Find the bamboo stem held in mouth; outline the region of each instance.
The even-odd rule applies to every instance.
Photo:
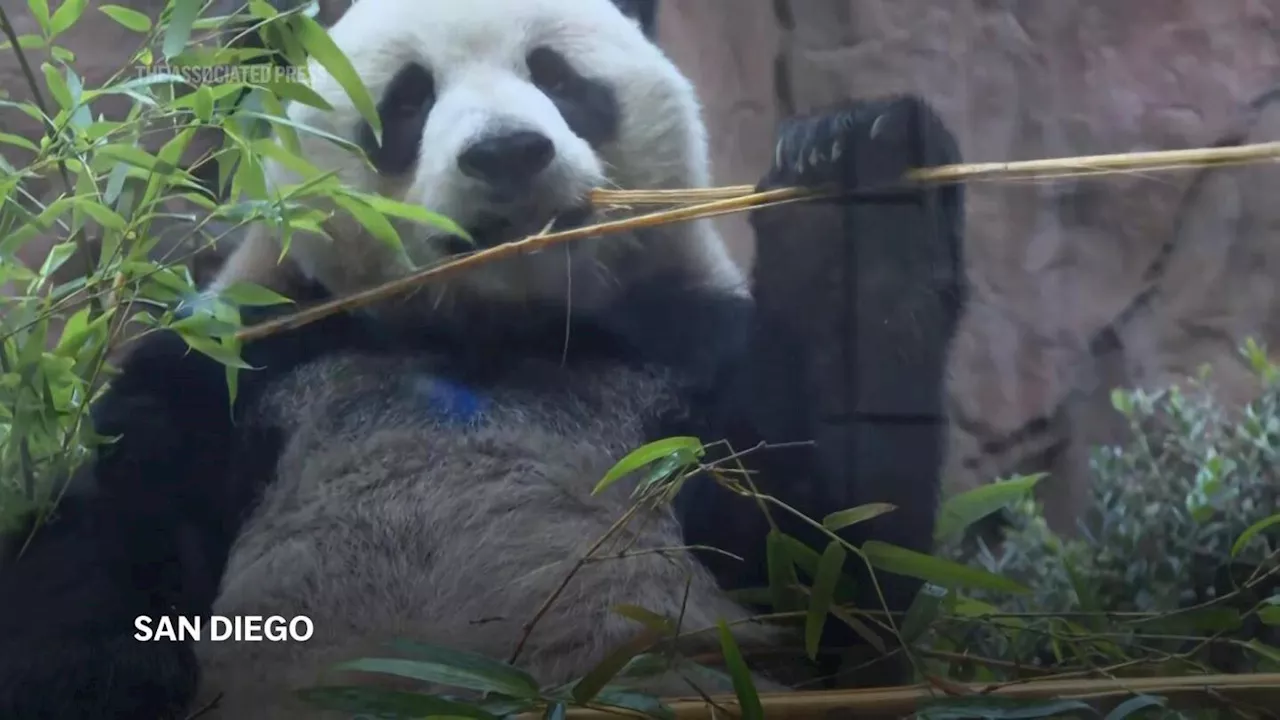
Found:
[[[537,251],[560,243],[661,225],[737,212],[756,206],[788,202],[813,196],[812,190],[797,188],[784,188],[777,190],[718,200],[582,227],[531,236],[522,240],[479,251],[408,275],[378,286],[304,309],[285,317],[242,329],[235,336],[238,341],[251,341],[277,333],[295,329],[337,313],[372,304],[415,289],[427,281],[449,276],[491,261]]]
[[[236,340],[246,341],[297,328],[337,313],[367,305],[416,289],[429,280],[449,276],[484,263],[580,239],[744,211],[756,207],[818,197],[824,192],[801,188],[785,188],[756,193],[752,185],[668,190],[595,190],[590,201],[597,206],[683,205],[672,209],[551,233],[544,233],[461,257],[370,289],[309,308],[282,318],[240,330]],[[966,163],[911,170],[904,179],[912,183],[927,184],[1003,180],[1026,181],[1251,164],[1280,159],[1280,141],[1237,146],[1058,158],[1001,163]]]

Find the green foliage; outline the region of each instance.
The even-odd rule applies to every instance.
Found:
[[[1252,341],[1241,350],[1260,380],[1260,394],[1242,410],[1232,412],[1215,400],[1208,371],[1178,386],[1155,391],[1116,391],[1112,405],[1129,421],[1130,439],[1125,445],[1095,449],[1092,465],[1091,505],[1077,537],[1063,538],[1050,531],[1039,503],[1025,496],[1006,506],[1012,526],[998,548],[954,537],[942,548],[947,556],[1018,581],[1032,591],[1020,596],[988,588],[957,599],[929,638],[933,650],[963,649],[976,660],[947,666],[950,675],[980,679],[1011,677],[1009,669],[975,659],[988,658],[1043,671],[1125,667],[1130,672],[1274,672],[1280,665],[1276,624],[1280,621],[1275,539],[1280,459],[1280,373]],[[1133,710],[1155,708],[1159,699],[1135,698],[1126,706]]]
[[[653,482],[664,479],[673,473],[693,465],[706,453],[703,444],[697,438],[687,437],[672,437],[649,443],[627,454],[611,468],[593,489],[592,494],[599,494],[624,477],[644,467],[656,464],[655,472],[660,474],[651,478],[637,488],[637,493]]]
[[[743,720],[763,720],[764,715],[760,700],[747,666],[728,626],[724,621],[720,620],[718,624],[720,641],[724,654],[726,665],[730,673],[735,691],[739,701],[739,707]]]
[[[225,220],[227,207],[200,193],[192,177],[177,162],[199,126],[221,127],[230,122],[235,94],[202,89],[208,107],[203,119],[189,117],[190,98],[174,75],[158,73],[126,79],[124,68],[101,87],[86,87],[71,65],[75,54],[55,42],[85,15],[86,1],[62,2],[50,16],[46,2],[28,1],[41,33],[16,38],[18,52],[47,47],[56,61],[39,66],[26,80],[35,87],[44,86],[31,103],[6,102],[6,107],[40,121],[48,130],[38,144],[7,134],[3,142],[35,156],[18,170],[4,157],[0,162],[9,173],[0,186],[0,283],[10,283],[12,291],[0,297],[0,524],[10,527],[30,512],[46,513],[63,490],[54,480],[70,473],[99,441],[88,424],[86,410],[112,372],[108,360],[126,336],[173,326],[196,348],[232,365],[242,365],[225,339],[236,329],[235,298],[209,317],[174,322],[173,308],[196,291],[185,258],[160,263],[155,227],[173,220],[167,204],[178,199],[210,213],[192,226],[190,250],[200,232]],[[197,49],[183,49],[201,3],[184,3],[159,24],[133,10],[111,5],[97,7],[104,16],[141,35],[149,47],[159,35],[174,39],[167,55],[179,60],[196,57]],[[108,95],[124,95],[136,101],[133,111],[123,120],[93,119],[94,102]],[[16,258],[26,244],[42,241],[53,246],[39,270],[27,269]],[[47,204],[26,189],[37,178],[62,188]],[[156,152],[145,148],[143,141],[162,125],[178,129]],[[238,50],[215,52],[214,62],[235,64]],[[151,56],[144,50],[131,63],[144,68]],[[61,336],[53,341],[57,320],[64,324]],[[233,233],[243,222],[225,229]]]
[[[88,18],[111,21],[139,34],[140,50],[100,87],[86,87],[74,66],[74,52],[56,43],[67,30],[85,19],[85,0],[62,1],[52,14],[45,0],[27,0],[41,32],[8,39],[6,53],[48,48],[54,60],[31,68],[32,103],[4,101],[3,106],[39,121],[47,130],[38,143],[9,133],[0,135],[0,284],[11,288],[0,297],[0,526],[11,528],[33,512],[44,517],[64,490],[55,480],[68,476],[100,441],[88,426],[86,410],[113,373],[110,361],[128,340],[165,327],[177,331],[193,349],[226,364],[233,398],[238,370],[245,368],[236,339],[242,307],[290,302],[261,288],[239,285],[216,297],[199,297],[189,263],[193,257],[238,237],[250,223],[267,223],[288,240],[297,231],[322,234],[329,214],[315,208],[336,206],[404,254],[387,215],[458,230],[451,221],[426,209],[343,188],[300,156],[296,134],[309,133],[358,152],[350,143],[294,122],[284,115],[285,101],[328,107],[304,82],[283,81],[273,72],[211,73],[213,69],[243,68],[271,53],[285,54],[304,68],[312,57],[369,109],[368,95],[346,59],[302,8],[284,14],[257,0],[240,16],[202,17],[203,0],[173,0],[156,19],[120,5],[100,5]],[[182,164],[198,133],[219,132],[223,142],[211,153],[226,199],[209,195]],[[211,33],[227,38],[233,22],[254,22],[275,42],[267,51],[200,42]],[[108,96],[126,96],[134,105],[123,119],[96,116],[96,103]],[[292,185],[268,187],[264,163],[266,158],[279,163],[300,178]],[[40,268],[32,270],[17,260],[19,252],[31,242],[52,247]],[[173,248],[161,244],[161,231],[176,225],[186,231]],[[43,201],[27,188],[36,181],[54,187],[53,197]],[[15,148],[35,157],[16,169],[6,155]],[[186,81],[197,76],[223,80],[196,86]],[[174,321],[179,308],[194,311],[189,318]],[[174,204],[191,209],[189,214],[174,214]],[[160,49],[165,64],[156,64],[154,50]],[[55,342],[58,322],[66,326]]]

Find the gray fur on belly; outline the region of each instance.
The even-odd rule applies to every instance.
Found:
[[[677,403],[669,377],[606,365],[593,370],[530,366],[538,390],[497,388],[471,394],[466,418],[431,407],[442,398],[427,360],[346,357],[308,365],[282,383],[260,405],[258,416],[288,433],[277,476],[233,549],[216,613],[310,616],[316,632],[308,643],[205,644],[209,685],[223,692],[226,717],[251,719],[270,707],[277,718],[293,704],[281,691],[317,683],[327,665],[366,656],[388,656],[384,642],[401,639],[444,645],[506,659],[536,611],[588,550],[631,505],[630,485],[618,485],[593,498],[590,491],[620,457],[644,443],[644,419]],[[640,628],[610,609],[627,602],[676,618],[689,583],[684,628],[699,628],[750,614],[721,592],[708,572],[683,552],[635,554],[584,565],[530,635],[519,662],[544,684],[564,683],[587,671]],[[643,512],[599,554],[682,546],[681,529],[667,507]],[[749,645],[776,643],[773,631],[747,623],[739,640]],[[445,398],[455,401],[468,390],[446,384]]]

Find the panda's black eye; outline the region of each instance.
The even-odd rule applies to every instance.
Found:
[[[409,63],[400,69],[388,84],[378,104],[378,111],[382,126],[382,144],[378,144],[372,130],[367,124],[363,125],[360,134],[361,144],[380,173],[391,175],[402,174],[411,169],[418,159],[424,125],[435,99],[435,83],[431,72],[418,63]]]
[[[379,112],[393,118],[415,114],[430,104],[434,97],[435,89],[433,76],[426,68],[416,63],[408,63],[396,74],[386,88],[379,107]]]
[[[529,69],[532,82],[544,92],[550,95],[554,95],[564,91],[572,71],[566,60],[558,53],[548,48],[540,47],[530,52],[527,57],[526,62]]]
[[[387,120],[398,120],[417,115],[422,106],[422,102],[410,101],[400,101],[393,105],[387,106],[380,112],[380,116]]]
[[[573,132],[594,146],[598,146],[615,138],[619,125],[620,107],[614,88],[608,84],[580,74],[563,55],[550,47],[540,46],[528,53],[526,60],[532,83],[552,100]]]

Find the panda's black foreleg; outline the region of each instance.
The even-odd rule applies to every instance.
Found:
[[[196,689],[199,674],[191,647],[185,643],[140,643],[133,636],[136,615],[192,614],[165,605],[180,598],[174,580],[179,572],[174,530],[157,528],[151,517],[152,510],[130,507],[127,499],[105,498],[67,498],[61,503],[56,521],[39,529],[20,559],[8,562],[0,574],[0,717],[38,720],[105,719],[121,717],[180,718]]]
[[[137,641],[135,618],[205,615],[215,592],[229,540],[227,530],[233,516],[228,486],[227,448],[231,430],[231,413],[222,365],[188,350],[179,336],[163,333],[144,338],[122,366],[122,373],[92,411],[96,431],[120,440],[100,448],[94,463],[86,466],[50,518],[27,537],[12,537],[6,545],[11,554],[0,565],[0,713],[1,717],[44,719],[142,717],[179,717],[195,690],[198,672],[188,643]]]
[[[198,684],[198,667],[189,642],[135,639],[137,617],[149,617],[149,631],[159,630],[162,618],[207,616],[215,599],[232,541],[270,474],[278,444],[270,432],[238,436],[223,365],[194,351],[173,332],[158,332],[141,339],[92,413],[96,432],[119,440],[99,448],[94,462],[84,468],[50,518],[33,532],[4,538],[5,557],[0,557],[0,718],[19,720],[162,720],[185,717]],[[244,360],[260,370],[241,370],[236,406],[250,401],[271,378],[342,342],[363,343],[354,325],[342,318],[248,346]]]
[[[842,534],[856,546],[872,538],[922,552],[931,551],[945,434],[943,399],[946,358],[965,298],[960,229],[963,199],[959,187],[918,187],[900,182],[908,168],[959,162],[955,138],[926,103],[910,96],[862,101],[785,122],[779,130],[774,162],[759,188],[832,185],[853,192],[839,200],[799,203],[759,209],[751,217],[758,238],[753,290],[757,303],[752,348],[729,401],[738,403],[731,429],[741,445],[814,440],[814,446],[761,452],[750,462],[762,489],[816,519],[834,511],[870,503],[890,503],[898,509],[879,518],[852,526]],[[721,580],[732,587],[768,584],[760,521],[736,519],[741,513],[760,514],[706,483],[685,502],[697,511],[685,515],[688,541],[730,548],[747,557],[748,563],[709,559]],[[851,556],[846,570],[854,579],[860,608],[906,610],[919,588],[919,581],[878,571],[879,594],[860,563]],[[823,644],[856,645],[857,637],[846,625],[831,621]],[[803,524],[787,522],[784,529],[821,552],[826,539]],[[886,670],[850,679],[859,684],[901,682],[900,668],[886,666]]]
[[[926,553],[931,550],[946,429],[943,407],[947,357],[965,297],[961,226],[963,199],[959,187],[916,187],[902,178],[910,168],[959,162],[958,143],[931,108],[916,97],[896,97],[855,102],[807,117],[789,120],[779,131],[774,165],[761,187],[834,184],[854,194],[839,201],[765,208],[752,215],[759,243],[754,288],[761,320],[795,343],[809,432],[815,441],[807,501],[820,513],[872,503],[890,503],[898,509],[877,519],[851,526],[843,535],[856,546],[872,538]],[[857,604],[864,609],[906,610],[919,588],[919,581],[878,571],[879,593],[859,562],[851,559]],[[844,645],[857,639],[845,625],[831,622],[827,640]],[[855,683],[903,680],[893,666],[851,681]],[[786,427],[766,427],[769,438],[775,438]]]

